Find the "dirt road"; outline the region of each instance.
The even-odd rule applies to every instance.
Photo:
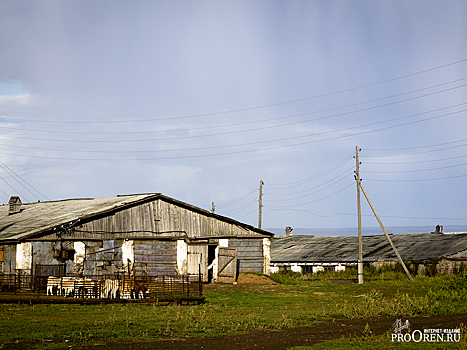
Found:
[[[312,327],[301,327],[285,329],[280,331],[272,331],[268,330],[254,331],[239,335],[216,337],[170,339],[151,341],[120,341],[110,342],[105,345],[101,345],[81,347],[71,347],[77,350],[168,350],[221,349],[225,350],[274,349],[286,349],[293,346],[303,346],[310,345],[351,334],[362,336],[367,322],[373,335],[380,335],[388,331],[396,319],[395,316],[355,320],[336,320],[325,323],[318,324]],[[459,314],[457,315],[450,315],[423,317],[414,317],[402,318],[403,322],[408,319],[413,329],[436,328],[456,328],[462,324],[467,325],[467,314]]]

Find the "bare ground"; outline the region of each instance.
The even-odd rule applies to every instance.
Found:
[[[237,335],[214,337],[171,339],[148,341],[111,341],[104,345],[77,347],[73,346],[72,349],[89,350],[176,350],[211,349],[223,349],[227,350],[250,349],[285,349],[295,346],[307,346],[335,338],[352,335],[363,336],[363,331],[368,323],[373,335],[381,335],[389,331],[396,318],[392,317],[380,317],[376,318],[345,320],[335,320],[308,327],[302,327],[290,328],[278,331],[266,330],[259,330]],[[414,329],[433,328],[455,328],[467,323],[467,314],[459,314],[424,317],[415,317],[403,318],[404,323],[407,318]]]

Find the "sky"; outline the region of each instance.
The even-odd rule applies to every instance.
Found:
[[[153,1],[0,1],[0,203],[7,203],[11,195],[19,195],[23,203],[74,198],[97,198],[136,193],[161,193],[211,211],[213,201],[216,213],[258,226],[260,180],[264,182],[262,189],[262,228],[357,228],[356,155],[358,146],[362,185],[385,226],[454,227],[467,226],[467,44],[467,2],[463,1]],[[362,226],[379,226],[362,193]]]

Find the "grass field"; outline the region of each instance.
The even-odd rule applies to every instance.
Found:
[[[396,281],[378,280],[359,285],[355,284],[334,284],[327,281],[305,281],[279,275],[274,278],[284,283],[279,285],[237,286],[225,286],[216,291],[205,291],[207,302],[203,305],[185,306],[131,305],[34,305],[30,306],[0,305],[0,347],[7,348],[9,343],[22,342],[37,343],[36,348],[53,348],[73,344],[103,342],[107,339],[155,339],[163,337],[208,336],[228,334],[254,329],[280,329],[284,327],[302,326],[337,318],[363,318],[371,316],[401,316],[467,313],[467,275],[458,276],[432,277],[418,277],[412,282],[405,279]],[[361,341],[373,350],[373,342],[384,343],[384,339],[370,338],[356,340]],[[339,348],[339,343],[322,344],[330,348]],[[346,339],[342,344],[352,344],[351,340]],[[324,347],[312,347],[320,350]]]

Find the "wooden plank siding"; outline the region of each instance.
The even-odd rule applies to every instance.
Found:
[[[134,266],[136,275],[176,275],[177,257],[176,242],[172,241],[161,241],[135,240],[135,257]]]
[[[263,272],[263,247],[261,239],[229,239],[229,247],[237,248],[237,267],[238,273],[252,272],[261,273]]]

